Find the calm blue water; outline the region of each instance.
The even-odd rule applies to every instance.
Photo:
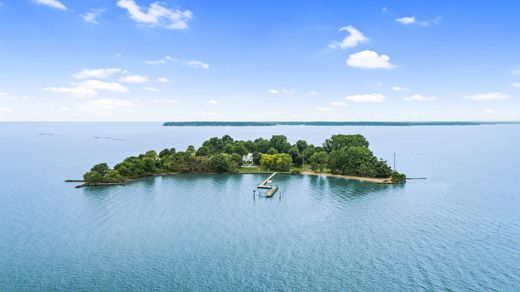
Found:
[[[142,290],[356,290],[379,291],[424,290],[480,290],[519,291],[520,285],[520,125],[429,127],[318,127],[292,126],[237,128],[183,128],[161,127],[159,123],[43,123],[7,124],[0,125],[0,290]],[[362,133],[368,138],[375,153],[389,161],[397,151],[397,168],[412,177],[427,177],[427,180],[410,181],[404,186],[384,186],[338,179],[307,176],[280,176],[275,179],[282,191],[271,199],[253,198],[252,189],[265,177],[261,175],[190,175],[148,179],[123,187],[74,189],[72,184],[63,183],[63,179],[78,178],[96,162],[117,162],[130,155],[171,146],[181,149],[190,144],[199,145],[206,138],[228,134],[243,140],[283,133],[293,142],[300,137],[316,144],[336,133]]]

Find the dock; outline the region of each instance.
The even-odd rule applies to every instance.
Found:
[[[275,194],[278,189],[279,188],[275,185],[272,185],[271,183],[273,178],[279,173],[276,172],[272,174],[271,175],[259,184],[258,184],[257,188],[262,189],[267,189],[269,190],[265,193],[265,197],[271,197]]]

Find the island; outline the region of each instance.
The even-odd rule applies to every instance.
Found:
[[[371,182],[395,184],[406,182],[406,176],[392,169],[385,160],[378,159],[369,148],[369,143],[364,136],[338,134],[329,138],[320,146],[311,145],[302,139],[293,144],[289,143],[287,137],[280,135],[273,135],[270,139],[258,138],[253,141],[234,140],[231,136],[215,137],[203,142],[199,149],[190,144],[185,151],[178,151],[174,148],[164,149],[158,153],[154,150],[135,156],[130,157],[110,168],[107,163],[101,163],[94,166],[83,177],[84,186],[95,186],[120,185],[144,177],[179,174],[202,173],[236,173],[240,174],[284,172],[294,174],[306,174],[332,176]]]

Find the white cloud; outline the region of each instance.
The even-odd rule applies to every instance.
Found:
[[[39,4],[48,6],[54,8],[62,10],[67,10],[66,6],[61,3],[60,1],[56,0],[33,0],[34,2]]]
[[[80,15],[82,19],[86,22],[95,24],[99,24],[98,20],[97,20],[105,10],[103,9],[93,9],[89,11],[82,15]]]
[[[330,111],[330,108],[324,107],[318,107],[317,110],[322,112],[326,112]]]
[[[86,79],[91,78],[104,79],[109,77],[117,73],[123,72],[123,70],[119,68],[108,68],[90,69],[86,68],[88,69],[84,69],[80,72],[73,75],[74,78],[79,79]]]
[[[466,96],[465,98],[477,101],[481,101],[500,100],[505,99],[510,97],[509,95],[499,92],[492,92],[488,93],[483,93],[470,96]]]
[[[414,16],[410,16],[408,17],[404,17],[398,18],[397,17],[396,22],[398,22],[402,24],[409,25],[407,24],[412,24],[416,22],[416,20]]]
[[[496,110],[492,109],[487,109],[483,112],[490,114],[493,114],[497,112]]]
[[[167,7],[163,6],[161,2],[152,2],[148,8],[142,8],[133,0],[119,0],[117,3],[118,7],[128,10],[128,12],[133,20],[139,23],[154,27],[156,26],[171,29],[179,30],[188,28],[187,22],[194,16],[190,10],[172,9],[168,9]]]
[[[404,98],[405,101],[414,101],[418,102],[427,101],[431,101],[436,100],[436,97],[428,97],[417,94],[415,94]]]
[[[381,94],[374,93],[372,94],[364,94],[347,96],[344,98],[348,101],[350,101],[356,103],[381,103],[385,101],[385,96]]]
[[[145,83],[149,81],[149,77],[148,76],[134,75],[126,75],[128,76],[121,77],[119,80],[119,81],[127,83]]]
[[[394,65],[390,63],[390,57],[386,55],[379,55],[376,51],[365,50],[360,52],[350,55],[346,62],[348,66],[357,68],[368,69],[390,69],[394,67]]]
[[[165,56],[164,58],[157,60],[151,60],[145,61],[146,64],[153,65],[164,64],[168,62],[180,63],[186,66],[199,69],[203,69],[205,70],[209,69],[210,65],[202,61],[196,60],[187,60],[175,58],[169,56]]]
[[[340,107],[344,107],[349,105],[345,102],[331,102],[330,104],[331,106]]]
[[[394,86],[390,88],[394,91],[400,92],[403,91],[405,92],[408,91],[408,88],[404,88],[399,86]]]
[[[97,95],[98,91],[122,92],[124,93],[129,92],[128,88],[118,83],[114,82],[106,82],[98,80],[87,80],[77,84],[73,82],[74,87],[48,87],[43,90],[46,91],[56,93],[70,94],[76,96],[93,96]]]
[[[54,93],[59,93],[68,94],[76,96],[93,96],[97,95],[97,91],[92,89],[85,88],[80,86],[75,86],[77,87],[50,87],[44,88],[44,91],[46,91]]]
[[[209,64],[206,63],[201,61],[191,60],[186,60],[188,61],[184,61],[186,65],[190,67],[195,68],[205,69],[205,70],[209,69]]]
[[[159,92],[163,90],[157,88],[151,87],[142,87],[142,91],[143,90],[151,92]]]
[[[12,108],[2,107],[0,107],[0,112],[6,112],[4,113],[11,112],[14,110]]]
[[[348,48],[352,48],[356,46],[361,43],[366,43],[369,39],[364,36],[361,32],[354,27],[352,26],[347,26],[342,28],[338,30],[341,31],[345,31],[349,33],[349,35],[340,42],[334,42],[329,45],[329,48],[335,49],[338,48],[344,49]]]
[[[4,101],[8,101],[17,99],[17,97],[16,97],[4,92],[0,92],[0,100]]]
[[[516,82],[511,85],[514,87],[520,88],[520,82]]]
[[[213,104],[214,105],[218,104],[218,102],[216,100],[212,99],[208,101],[209,104]]]
[[[179,101],[174,99],[156,99],[152,102],[156,103],[173,104],[179,103]]]
[[[316,91],[310,91],[309,90],[308,95],[316,95],[319,93]]]
[[[168,83],[169,81],[169,79],[164,77],[160,77],[156,80],[159,82],[164,83]]]
[[[286,95],[291,95],[295,93],[295,89],[269,89],[269,91],[271,94],[275,94],[275,95],[279,94]]]
[[[80,83],[79,86],[88,89],[94,90],[98,90],[114,92],[129,92],[128,88],[116,82],[106,82],[98,80],[87,80]]]
[[[411,25],[413,24],[422,26],[427,27],[433,24],[438,24],[442,19],[442,18],[438,16],[433,19],[434,20],[428,21],[420,21],[415,18],[415,16],[406,16],[408,17],[403,17],[395,19],[395,21],[404,25]]]

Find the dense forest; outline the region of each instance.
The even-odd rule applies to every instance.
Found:
[[[148,176],[175,173],[231,173],[238,172],[244,164],[260,168],[265,171],[291,171],[296,172],[309,168],[315,171],[346,175],[376,178],[391,178],[394,183],[404,182],[406,178],[403,174],[393,171],[386,161],[376,158],[369,148],[369,142],[361,135],[334,135],[328,139],[320,146],[309,144],[302,139],[291,145],[284,135],[273,135],[270,139],[260,138],[253,141],[234,140],[229,134],[220,138],[215,137],[205,141],[198,149],[191,145],[184,151],[178,151],[174,148],[162,150],[158,153],[152,150],[140,155],[129,157],[111,168],[105,163],[96,164],[91,170],[84,174],[84,180],[86,184],[98,184],[123,183],[129,180]]]

